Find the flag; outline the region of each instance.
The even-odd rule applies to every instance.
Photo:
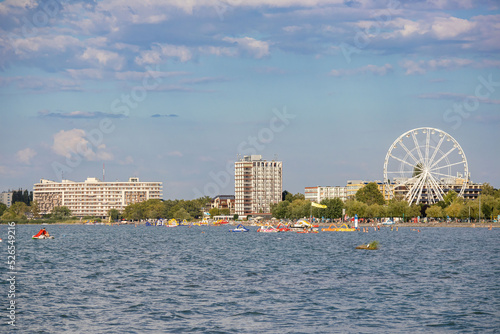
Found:
[[[323,205],[313,202],[310,204],[314,207],[321,208],[327,208],[327,206],[325,205]]]

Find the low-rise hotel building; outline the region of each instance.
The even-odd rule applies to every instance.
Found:
[[[50,214],[54,207],[63,206],[68,207],[71,211],[73,216],[84,217],[84,216],[105,217],[110,209],[116,209],[122,212],[127,205],[144,201],[151,199],[162,199],[162,182],[139,182],[139,178],[133,177],[127,182],[122,182],[118,181],[114,182],[102,181],[96,178],[88,178],[83,182],[78,182],[67,180],[63,180],[59,182],[43,179],[38,183],[34,185],[33,196],[33,200],[38,203],[40,214]]]
[[[235,209],[235,196],[233,195],[218,195],[211,200],[211,208],[225,209],[229,209],[230,213],[234,215]]]
[[[383,194],[385,200],[389,200],[393,197],[391,191],[384,182],[380,181],[373,181],[353,180],[349,180],[347,181],[346,190],[346,197],[349,199],[355,199],[356,192],[360,189],[367,185],[369,183],[376,183],[380,192]]]
[[[317,186],[315,187],[305,187],[305,199],[308,200],[319,203],[324,199],[339,198],[344,202],[347,198],[347,188],[339,186]]]
[[[457,178],[453,178],[446,180],[441,180],[441,186],[444,194],[445,194],[452,190],[460,194],[465,182],[467,182],[464,188],[463,194],[463,198],[467,200],[473,200],[477,199],[480,194],[482,190],[482,184],[475,183],[471,181],[466,181],[465,179]],[[394,188],[394,198],[405,198],[409,190],[410,186],[401,185],[397,186],[392,185]],[[422,190],[420,202],[424,204],[428,204],[429,200],[427,198],[428,194],[426,185]],[[439,200],[435,198],[430,201],[432,202]]]

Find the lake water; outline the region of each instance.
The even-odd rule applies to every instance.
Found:
[[[386,227],[376,232],[321,232],[317,234],[277,233],[256,233],[256,226],[247,233],[230,233],[228,226],[215,227],[77,226],[47,226],[48,231],[57,238],[50,240],[32,240],[31,236],[40,230],[40,226],[18,225],[16,229],[17,274],[16,279],[16,332],[37,333],[285,333],[470,333],[498,333],[500,328],[500,229],[472,228],[420,228],[420,232],[401,227],[395,232]],[[10,332],[13,328],[8,324],[7,228],[4,224],[0,229],[2,261],[0,332]],[[380,250],[356,250],[355,246],[372,240],[380,241]]]

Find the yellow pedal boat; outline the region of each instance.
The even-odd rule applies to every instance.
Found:
[[[349,227],[347,224],[343,224],[339,227],[332,223],[328,228],[323,228],[322,231],[342,232],[351,232],[357,230],[353,227]]]

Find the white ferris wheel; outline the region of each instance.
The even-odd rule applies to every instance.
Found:
[[[384,181],[388,192],[391,197],[399,195],[410,204],[415,203],[433,204],[443,199],[444,195],[450,190],[456,191],[459,196],[463,196],[469,177],[468,165],[465,154],[457,141],[450,135],[442,130],[426,127],[409,130],[396,139],[387,152],[384,165]]]

